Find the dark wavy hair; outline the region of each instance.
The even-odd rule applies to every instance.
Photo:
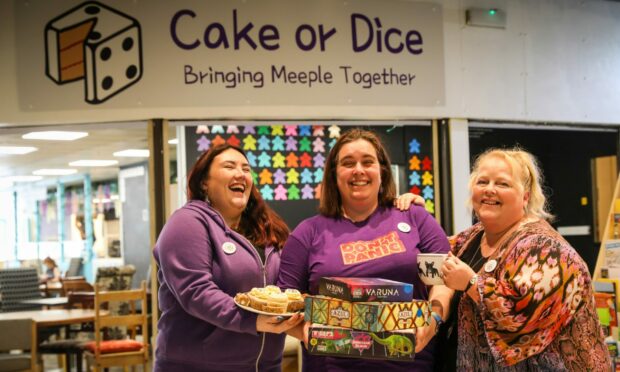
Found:
[[[256,247],[263,248],[272,245],[278,249],[282,248],[289,234],[289,230],[283,219],[278,215],[266,204],[256,186],[252,184],[249,200],[244,211],[243,211],[237,231],[244,236]],[[187,200],[205,200],[207,196],[204,192],[202,185],[207,178],[212,164],[215,158],[222,153],[230,149],[237,151],[247,158],[244,152],[238,147],[227,144],[212,147],[212,148],[202,154],[195,163],[190,171],[188,178],[187,195]]]
[[[322,182],[319,211],[322,215],[332,217],[338,217],[342,216],[342,199],[337,186],[337,170],[338,156],[339,152],[344,145],[357,140],[364,140],[370,143],[375,149],[380,167],[381,185],[378,196],[378,202],[379,206],[389,207],[393,205],[393,201],[396,196],[396,187],[393,179],[390,159],[379,137],[373,132],[366,130],[355,128],[348,131],[341,135],[331,150],[325,163],[324,175]]]

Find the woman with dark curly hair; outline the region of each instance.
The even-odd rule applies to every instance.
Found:
[[[188,203],[173,214],[161,232],[154,253],[159,269],[159,305],[162,313],[159,319],[155,371],[279,371],[284,343],[284,334],[279,334],[298,324],[304,317],[296,315],[284,321],[271,316],[260,315],[242,310],[235,305],[233,297],[238,293],[275,283],[280,263],[280,252],[289,232],[285,222],[266,205],[253,182],[247,158],[241,149],[230,145],[223,145],[212,148],[197,160],[190,173],[188,181]]]

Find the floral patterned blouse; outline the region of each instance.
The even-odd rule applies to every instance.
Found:
[[[497,266],[492,272],[486,272],[484,266],[479,273],[477,288],[482,300],[478,304],[465,294],[460,301],[458,315],[458,348],[457,371],[608,371],[612,366],[595,309],[591,279],[586,264],[571,246],[546,221],[540,220],[522,225],[509,236],[498,251]],[[456,255],[461,256],[477,235],[484,232],[483,226],[478,223],[455,237],[451,242]]]

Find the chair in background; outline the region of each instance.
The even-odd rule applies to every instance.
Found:
[[[83,261],[81,257],[73,257],[75,258],[71,258],[69,262],[69,266],[65,274],[65,277],[75,277],[83,275],[82,272]]]
[[[65,355],[66,371],[71,371],[72,360],[74,355],[77,372],[82,372],[82,358],[83,350],[81,346],[84,340],[80,338],[79,332],[93,332],[92,322],[83,324],[77,324],[66,327],[66,338],[42,342],[38,347],[40,354],[50,354]],[[94,294],[90,294],[94,291],[94,287],[86,281],[84,277],[79,276],[71,277],[61,278],[62,288],[62,295],[68,297],[68,301],[67,308],[94,308]]]
[[[67,277],[61,279],[62,287],[62,296],[69,297],[72,292],[94,292],[94,286],[87,282],[85,278],[81,276],[77,276],[73,277]]]
[[[133,277],[136,271],[135,265],[122,265],[124,266],[104,267],[99,267],[96,274],[95,285],[102,290],[123,290],[130,289]]]
[[[124,266],[110,267],[101,267],[97,269],[95,284],[96,288],[102,291],[114,291],[131,289],[131,285],[136,269],[134,265],[122,265]],[[107,329],[106,338],[109,339],[123,339],[126,335],[126,329],[123,327],[111,327]],[[127,311],[128,303],[118,302],[109,305],[108,309],[111,314],[120,314]]]
[[[25,300],[41,298],[39,286],[39,279],[36,268],[9,268],[0,270],[0,312],[7,312],[25,310],[41,309],[41,305],[22,303]]]
[[[37,358],[36,331],[37,333],[36,323],[31,319],[19,319],[15,320],[0,320],[0,372],[15,371],[38,371]],[[12,350],[21,350],[21,353],[8,352]]]
[[[143,281],[139,290],[101,291],[96,287],[95,292],[95,340],[83,345],[88,367],[93,366],[94,371],[113,366],[120,366],[124,367],[141,364],[146,372],[149,355],[147,318],[147,304],[146,285]],[[129,337],[121,340],[103,340],[103,328],[124,326],[132,331],[128,333]],[[108,303],[111,308],[114,302],[128,303],[130,305],[120,314],[103,313],[102,305]],[[141,339],[137,340],[137,330],[139,326],[141,333]]]

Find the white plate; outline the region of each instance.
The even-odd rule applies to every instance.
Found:
[[[239,307],[245,310],[259,314],[271,316],[275,316],[290,317],[300,312],[275,313],[263,311],[253,308],[249,306],[242,305],[235,300],[237,299],[234,299],[235,304]]]

